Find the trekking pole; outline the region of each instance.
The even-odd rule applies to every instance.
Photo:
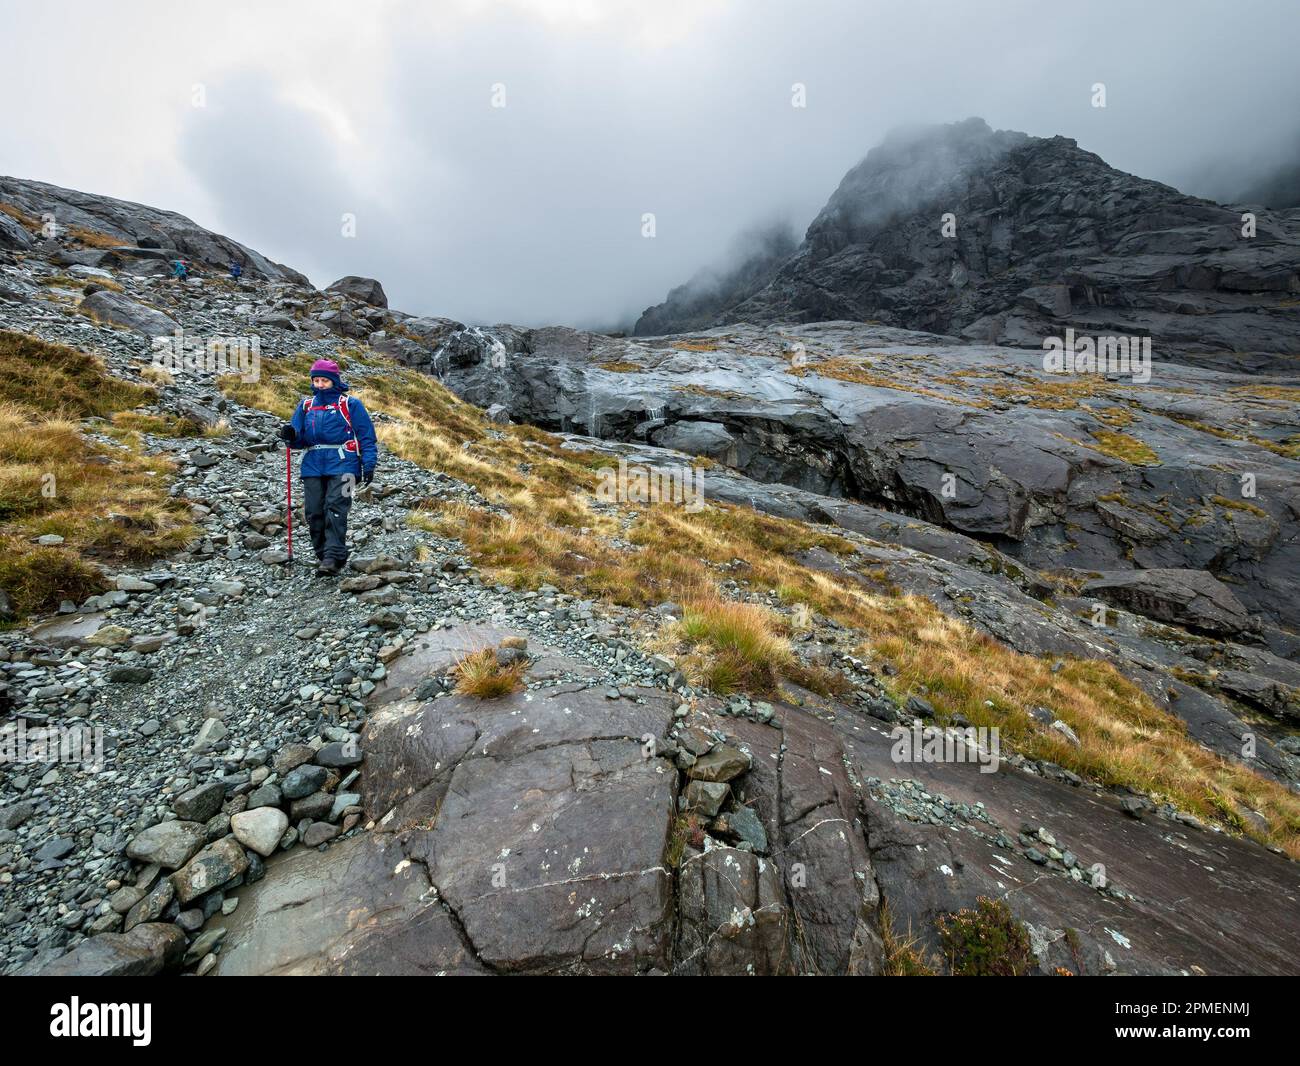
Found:
[[[293,556],[292,539],[292,470],[291,457],[292,449],[286,441],[286,493],[287,505],[286,509],[287,527],[287,546],[288,564],[292,563]]]

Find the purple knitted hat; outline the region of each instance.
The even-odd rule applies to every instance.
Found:
[[[319,359],[313,363],[309,374],[310,378],[321,377],[329,378],[337,388],[343,389],[347,388],[342,381],[340,369],[335,360]]]

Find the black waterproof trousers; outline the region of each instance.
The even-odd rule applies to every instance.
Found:
[[[348,559],[346,536],[348,516],[356,483],[355,477],[342,475],[302,477],[304,488],[304,507],[317,560],[334,559],[342,563]]]

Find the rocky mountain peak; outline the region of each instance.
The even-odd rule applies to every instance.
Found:
[[[684,286],[641,316],[634,332],[649,335],[738,323],[866,321],[1034,349],[1070,325],[1083,332],[1151,337],[1156,357],[1272,368],[1279,357],[1300,354],[1300,327],[1286,305],[1300,288],[1300,214],[1252,210],[1248,226],[1244,209],[1189,197],[1166,185],[1121,172],[1066,137],[1041,138],[992,128],[974,117],[956,124],[896,130],[849,172],[809,227],[799,248],[783,259],[750,259],[730,272],[728,285]]]
[[[1031,140],[1027,135],[1008,131],[994,131],[980,118],[939,126],[910,126],[893,129],[862,161],[850,169],[807,231],[807,244],[820,255],[832,254],[849,244],[856,243],[906,215],[924,208],[951,209],[954,200],[967,196],[970,184],[1006,157],[1007,153]]]

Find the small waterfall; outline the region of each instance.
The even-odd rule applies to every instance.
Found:
[[[662,404],[652,407],[647,407],[645,411],[648,421],[655,421],[664,419],[666,410],[666,406]]]
[[[601,416],[597,409],[596,391],[588,387],[589,406],[588,421],[588,434],[597,439],[601,439],[600,428],[600,420]]]
[[[436,378],[441,382],[445,382],[445,377],[450,365],[450,357],[445,345],[441,345],[433,354],[430,365],[430,369]]]
[[[601,439],[601,420],[602,416],[597,399],[597,391],[593,386],[591,376],[584,370],[580,372],[581,386],[586,391],[587,401],[586,434],[596,439]],[[573,406],[578,409],[578,403]]]

